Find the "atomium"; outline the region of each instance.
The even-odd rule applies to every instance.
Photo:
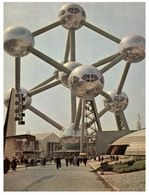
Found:
[[[25,88],[21,88],[19,93],[17,94],[20,94],[20,97],[25,98],[25,101],[23,101],[23,105],[25,106],[24,110],[26,110],[28,105],[30,105],[32,101],[32,99],[29,95],[28,97],[27,93],[28,92]],[[10,94],[11,90],[10,88],[6,94],[5,95],[4,100],[4,104],[8,109],[8,105],[10,100]]]
[[[60,73],[59,71],[58,78],[64,86],[69,88],[68,85],[68,79],[69,75],[61,71]],[[81,66],[81,64],[77,62],[70,61],[70,62],[65,63],[64,66],[71,70],[73,70],[79,66]]]
[[[106,92],[110,95],[110,99],[106,98],[104,100],[104,105],[105,107],[109,107],[109,111],[115,113],[121,112],[125,110],[128,105],[128,98],[126,94],[122,91],[121,91],[120,95],[119,93],[118,95],[116,90],[112,90],[114,91]]]
[[[83,98],[84,95],[87,94],[93,95],[94,97],[98,95],[103,88],[104,84],[104,79],[102,75],[99,70],[98,71],[95,67],[87,65],[83,65],[73,70],[69,77],[68,82],[69,87],[72,92],[78,97]]]
[[[25,56],[29,54],[28,47],[30,46],[34,46],[34,38],[29,30],[23,27],[19,26],[11,26],[6,29],[4,33],[4,48],[6,52],[10,55],[14,56],[15,57],[21,57]]]
[[[129,130],[123,111],[125,110],[128,105],[128,96],[122,91],[124,83],[126,79],[130,64],[133,63],[139,62],[145,58],[145,39],[139,35],[129,35],[121,39],[114,36],[87,22],[86,21],[86,14],[84,10],[80,5],[73,3],[67,3],[59,9],[59,20],[51,25],[51,24],[31,33],[28,29],[18,26],[12,26],[6,29],[4,35],[4,48],[7,54],[16,57],[15,65],[16,71],[15,78],[16,84],[15,89],[25,100],[23,104],[28,109],[61,131],[60,140],[65,149],[80,149],[80,152],[83,152],[83,136],[95,134],[97,131],[101,130],[100,117],[108,111],[116,114],[118,127],[118,131],[125,130]],[[95,63],[88,65],[83,65],[77,62],[76,63],[75,40],[75,31],[81,28],[83,26],[115,42],[118,46],[118,53],[115,54],[102,59]],[[63,126],[32,106],[31,105],[33,95],[37,94],[61,84],[71,90],[71,123],[65,127]],[[50,65],[55,68],[52,76],[28,91],[20,86],[20,70],[21,62],[20,58],[29,54],[30,53],[39,58]],[[65,54],[63,60],[57,62],[48,56],[34,48],[34,37],[39,35],[60,25],[69,31],[68,32]],[[119,84],[118,89],[108,92],[104,92],[104,73],[122,60],[126,60],[126,65]],[[104,104],[105,108],[98,113],[95,101],[95,97],[99,95],[104,96]],[[8,107],[10,99],[10,92],[6,95],[4,103]],[[76,98],[80,98],[77,109]],[[91,127],[93,123],[98,128]],[[97,69],[104,64],[105,66],[100,69]],[[89,127],[94,133],[88,131]],[[80,119],[82,119],[82,123],[80,127]],[[88,119],[91,121],[86,121],[83,119]],[[93,113],[93,117],[89,117],[92,115]]]
[[[73,28],[74,29],[78,29],[82,27],[82,26],[81,22],[85,20],[86,18],[86,14],[83,8],[77,4],[73,3],[68,3],[61,7],[60,11],[59,12],[59,19],[64,19],[65,21],[63,25],[64,28],[69,29]]]
[[[142,61],[145,57],[145,39],[141,36],[140,35],[136,35],[132,34],[127,36],[122,39],[119,45],[119,51],[120,53],[127,52],[127,56],[125,60],[129,62],[134,63]]]

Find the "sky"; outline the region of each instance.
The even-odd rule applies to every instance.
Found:
[[[130,34],[138,34],[145,37],[145,2],[79,2],[78,4],[83,7],[86,13],[86,21],[121,39]],[[58,19],[58,14],[59,10],[66,2],[46,2],[42,3],[36,2],[4,2],[4,29],[10,26],[18,25],[27,28],[32,32],[59,20]],[[146,127],[145,120],[145,60],[137,63],[132,63],[127,76],[123,89],[129,98],[129,102],[128,106],[124,112],[129,128],[133,130],[137,128],[137,123],[138,113],[141,117],[142,127]],[[118,44],[83,26],[78,30],[75,31],[76,36],[76,61],[84,65],[89,65],[93,63],[118,52]],[[36,95],[32,97],[32,106],[33,106],[63,126],[69,124],[71,120],[70,111],[71,102],[70,101],[70,90],[62,85],[60,85]],[[50,65],[31,54],[21,58],[21,87],[25,88],[29,90],[41,82],[52,76],[54,68]],[[35,37],[35,48],[57,61],[61,60],[64,56],[68,31],[64,27],[60,26],[47,32]],[[60,131],[30,111],[26,109],[25,124],[24,126],[17,125],[17,134],[23,134],[29,131],[31,134],[40,133],[53,132],[59,135]],[[126,62],[123,60],[104,74],[105,85],[103,90],[106,92],[116,89],[118,87]],[[15,74],[14,57],[11,56],[4,52],[4,94],[7,93],[8,89],[15,86]],[[113,130],[117,130],[114,114],[110,112],[108,112],[100,119],[103,131]],[[97,105],[98,112],[104,108],[103,102],[103,98],[100,94],[95,100]],[[4,118],[6,113],[6,109],[4,106]]]

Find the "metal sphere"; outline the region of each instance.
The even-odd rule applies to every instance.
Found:
[[[81,21],[82,22],[83,20],[84,22],[86,18],[86,14],[84,10],[80,5],[73,3],[68,3],[64,5],[63,5],[60,10],[59,13],[59,20],[64,19],[65,23],[64,21],[63,27],[67,29],[71,29],[72,28],[76,30],[82,27]]]
[[[109,106],[109,111],[115,113],[121,112],[121,111],[125,110],[128,105],[128,99],[127,95],[123,92],[122,92],[119,94],[116,93],[116,90],[112,90],[114,91],[106,92],[110,95],[111,99],[109,99],[105,98],[104,101],[104,106],[107,107]]]
[[[24,88],[21,88],[19,93],[17,94],[22,94],[22,97],[25,98],[25,101],[23,101],[23,106],[24,104],[25,108],[24,110],[25,110],[27,106],[31,104],[32,100],[33,99],[29,96],[27,94],[28,91]],[[9,90],[6,94],[4,98],[4,103],[7,108],[10,100],[10,95],[11,89],[9,89]],[[19,98],[16,98],[16,102],[18,99]]]
[[[56,79],[58,79],[59,70],[55,68],[54,67],[53,74],[56,75]],[[64,65],[64,60],[61,60],[57,62],[60,63],[62,65]]]
[[[134,35],[129,35],[123,38],[119,44],[119,51],[120,53],[127,52],[127,58],[126,56],[125,60],[131,63],[135,63],[141,61],[145,58],[145,41],[144,37],[143,37],[139,35],[136,35],[132,34]]]
[[[61,73],[59,70],[58,78],[63,85],[68,88],[69,88],[68,83],[68,78],[69,76],[65,73],[61,71]],[[64,66],[69,69],[72,70],[73,70],[79,66],[81,66],[81,64],[77,62],[71,61],[66,63],[65,62]]]
[[[78,130],[74,130],[74,124],[72,123],[70,124],[69,124],[65,127],[62,129],[60,136],[60,142],[65,149],[72,149],[76,150],[77,148],[79,151],[80,147],[80,140],[81,128],[80,126]],[[87,131],[84,131],[84,135],[87,135]]]
[[[82,65],[73,70],[70,75],[68,79],[68,83],[69,87],[73,94],[77,96],[78,97],[83,98],[84,95],[89,94],[95,96],[97,96],[103,88],[104,84],[104,80],[103,76],[99,70],[92,66],[88,65]]]
[[[22,57],[27,55],[28,53],[29,55],[28,47],[30,46],[34,46],[34,38],[29,30],[23,27],[19,26],[11,26],[6,29],[4,33],[4,48],[7,53],[12,56],[17,57]]]

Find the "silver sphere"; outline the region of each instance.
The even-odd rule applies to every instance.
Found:
[[[56,75],[56,79],[58,79],[59,70],[55,68],[54,67],[53,74]],[[60,63],[62,65],[64,65],[64,60],[61,60],[57,62]]]
[[[70,149],[68,150],[72,149],[74,150],[78,149],[79,151],[80,147],[80,138],[81,130],[80,126],[78,130],[74,130],[74,124],[72,123],[70,124],[69,124],[65,127],[62,129],[60,136],[60,142],[65,149]],[[84,134],[85,135],[87,135],[87,131],[85,129]]]
[[[73,3],[68,3],[64,5],[63,5],[60,10],[59,13],[59,20],[64,19],[65,23],[64,21],[63,27],[67,29],[71,29],[72,28],[76,30],[82,27],[81,21],[82,22],[83,20],[84,22],[86,18],[86,14],[84,10],[80,5]]]
[[[88,65],[82,65],[73,70],[69,76],[68,81],[68,83],[69,87],[73,94],[77,96],[78,97],[83,98],[84,95],[89,94],[95,96],[97,96],[103,88],[104,84],[104,80],[103,76],[99,70],[92,66]]]
[[[23,101],[23,104],[25,107],[24,111],[27,107],[27,106],[31,104],[32,100],[33,99],[29,96],[27,94],[28,91],[24,88],[21,88],[19,94],[22,94],[22,97],[25,98],[25,101]],[[10,99],[10,95],[11,89],[9,89],[9,91],[5,94],[4,101],[5,106],[8,107],[8,106]],[[16,97],[16,102],[18,100]]]
[[[69,76],[65,73],[61,71],[61,73],[59,70],[58,78],[63,85],[68,88],[69,88],[68,83],[68,78]],[[65,62],[64,66],[69,69],[72,70],[73,70],[79,66],[81,66],[81,64],[77,62],[71,61],[66,63]]]
[[[12,56],[17,57],[22,57],[27,55],[28,53],[29,55],[28,47],[30,46],[34,46],[34,38],[29,30],[23,27],[19,26],[11,26],[6,29],[4,33],[4,48],[7,53]]]
[[[104,106],[107,107],[109,106],[109,111],[115,113],[121,112],[121,111],[125,110],[128,105],[128,99],[127,95],[123,92],[122,92],[119,94],[116,93],[116,90],[112,90],[114,91],[106,92],[110,95],[111,99],[109,99],[105,98],[104,101]]]
[[[134,35],[129,35],[123,38],[119,44],[119,53],[127,52],[127,58],[126,56],[125,60],[131,63],[135,63],[141,61],[145,58],[145,41],[144,37],[143,37],[139,35],[136,35],[132,34]]]

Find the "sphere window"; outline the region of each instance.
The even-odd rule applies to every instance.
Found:
[[[86,74],[82,76],[82,79],[88,82],[95,82],[97,79],[98,81],[98,79],[97,75]]]
[[[80,10],[76,8],[74,8],[74,13],[77,14],[81,11]]]
[[[73,76],[73,83],[77,83],[79,80],[79,78],[75,76]]]
[[[65,10],[61,10],[59,13],[59,17],[65,14]]]
[[[73,8],[69,8],[67,11],[72,14],[73,14]]]

